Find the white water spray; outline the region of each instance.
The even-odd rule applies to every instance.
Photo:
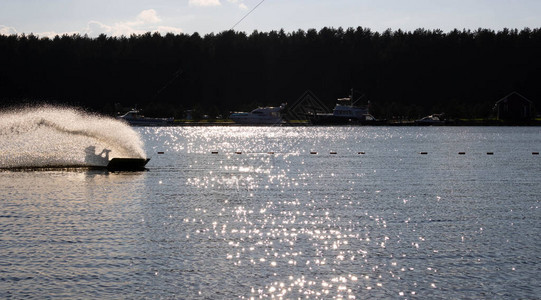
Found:
[[[67,167],[81,167],[106,166],[109,160],[115,157],[124,158],[146,158],[143,148],[143,144],[139,134],[126,124],[118,120],[87,113],[81,110],[44,105],[44,106],[12,110],[0,113],[0,168]]]

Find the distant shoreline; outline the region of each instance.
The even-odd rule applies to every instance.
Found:
[[[541,120],[533,120],[529,122],[514,122],[495,120],[457,120],[449,121],[445,124],[433,125],[421,125],[417,124],[413,121],[405,121],[399,122],[395,121],[391,121],[380,124],[355,124],[333,125],[314,125],[309,122],[304,122],[300,121],[273,125],[265,124],[238,124],[231,121],[220,121],[210,122],[206,120],[204,121],[183,121],[175,120],[174,125],[166,125],[172,127],[203,126],[227,126],[242,127],[251,126],[270,127],[274,126],[293,127],[329,127],[334,126],[345,127],[349,126],[354,127],[395,127],[399,126],[418,127],[446,127],[453,126],[460,127],[473,126],[508,127],[512,127],[519,126],[523,127],[534,126],[541,126]]]

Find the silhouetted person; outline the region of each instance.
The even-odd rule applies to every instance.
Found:
[[[91,166],[106,166],[109,162],[109,153],[112,151],[104,148],[101,153],[97,154],[96,153],[96,147],[94,146],[90,146],[85,149],[85,163]]]

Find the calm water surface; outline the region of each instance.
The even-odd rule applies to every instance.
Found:
[[[215,299],[280,297],[284,298],[503,299],[533,299],[541,296],[541,212],[541,156],[531,153],[541,151],[541,128],[537,127],[235,127],[166,127],[160,128],[135,128],[143,137],[146,152],[151,158],[147,172],[117,173],[84,171],[0,172],[0,298],[160,298]]]

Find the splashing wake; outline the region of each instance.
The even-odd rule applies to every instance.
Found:
[[[0,113],[0,168],[65,167],[81,167],[106,166],[109,160],[115,157],[138,158],[146,158],[140,136],[132,128],[120,121],[111,118],[90,114],[83,111],[71,108],[47,106],[43,106],[12,110]]]

